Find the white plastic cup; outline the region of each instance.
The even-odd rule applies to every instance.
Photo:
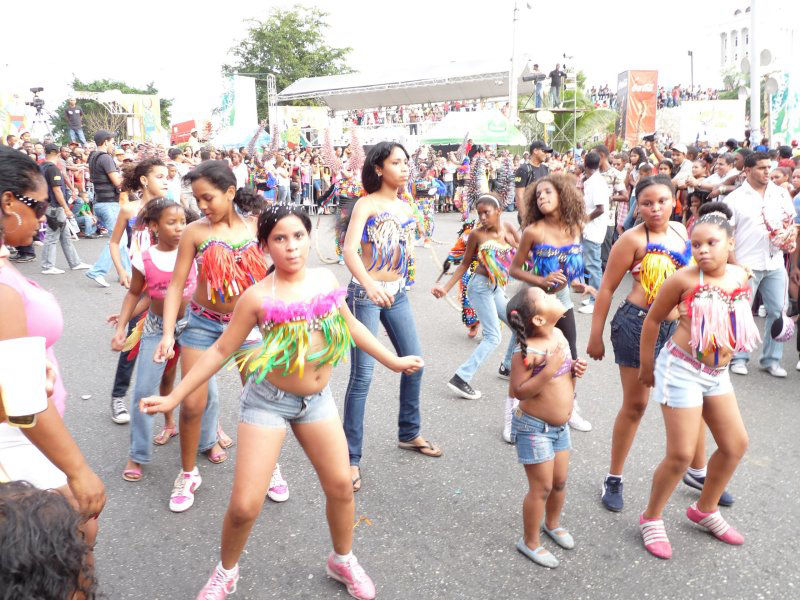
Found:
[[[25,337],[0,341],[0,395],[9,424],[19,426],[32,426],[35,421],[33,416],[47,409],[46,378],[46,350],[44,337]]]

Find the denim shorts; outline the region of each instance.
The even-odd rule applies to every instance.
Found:
[[[655,384],[651,396],[654,400],[671,408],[689,408],[702,406],[704,398],[728,394],[733,391],[727,366],[719,369],[710,368],[697,361],[670,341],[661,349],[655,364]]]
[[[519,464],[537,464],[547,462],[554,459],[556,452],[567,451],[571,449],[571,443],[569,427],[566,423],[560,426],[554,426],[534,417],[529,415],[517,407],[513,413],[511,431],[511,440],[516,446]]]
[[[262,383],[247,382],[241,394],[239,420],[243,423],[271,428],[286,428],[289,423],[309,423],[323,420],[338,416],[338,411],[328,385],[318,393],[308,396],[299,396],[283,391],[265,379]]]
[[[201,350],[206,350],[217,341],[225,330],[226,324],[221,322],[206,318],[198,314],[190,308],[186,308],[188,317],[186,326],[181,335],[180,342],[181,346]]]
[[[640,350],[640,340],[643,323],[647,314],[647,310],[633,304],[626,299],[621,304],[611,322],[611,340],[615,356],[615,363],[623,367],[640,368],[639,354]],[[659,334],[655,344],[654,357],[658,355],[665,343],[672,335],[677,325],[677,321],[663,321],[660,326]]]

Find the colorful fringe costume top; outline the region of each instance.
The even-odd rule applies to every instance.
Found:
[[[458,237],[455,243],[451,248],[448,255],[448,260],[451,264],[456,265],[460,264],[466,249],[466,244],[469,236],[475,227],[476,221],[473,219],[463,223],[458,233]]]
[[[234,244],[212,237],[203,242],[198,248],[198,265],[206,281],[208,299],[213,302],[227,303],[232,297],[242,294],[248,287],[266,277],[268,266],[265,256],[254,239],[248,239]]]
[[[338,311],[347,293],[345,288],[341,288],[325,294],[318,295],[306,302],[287,303],[269,296],[263,303],[263,322],[259,325],[264,340],[256,347],[239,351],[232,356],[231,361],[239,367],[240,371],[247,366],[246,376],[256,383],[261,383],[270,372],[282,370],[283,375],[296,373],[302,378],[306,363],[317,362],[317,368],[328,364],[336,366],[349,352],[354,343],[344,318]],[[322,332],[326,342],[325,347],[313,353],[308,353],[313,331]]]
[[[373,260],[367,271],[371,271],[376,268],[380,270],[386,268],[399,273],[404,277],[408,277],[409,266],[412,262],[415,237],[416,223],[415,219],[400,217],[387,211],[371,217],[366,222],[361,241],[371,247]]]
[[[507,284],[509,271],[515,251],[512,247],[504,242],[500,242],[495,240],[487,240],[480,245],[476,254],[478,262],[485,268],[489,279],[493,286],[498,286],[503,287]]]
[[[690,344],[698,358],[714,353],[716,366],[718,363],[720,349],[726,349],[732,352],[751,352],[761,341],[758,329],[753,319],[750,301],[751,291],[749,287],[738,288],[729,293],[718,287],[703,283],[703,272],[700,271],[700,283],[685,299],[690,321]]]
[[[583,251],[581,244],[574,244],[558,247],[546,244],[540,244],[533,246],[529,260],[526,266],[531,271],[538,276],[545,277],[554,272],[561,271],[567,279],[568,284],[584,275]]]
[[[661,244],[649,242],[649,230],[645,227],[647,243],[645,255],[640,262],[631,269],[631,274],[638,274],[640,278],[640,283],[646,294],[647,304],[652,304],[661,286],[667,278],[679,269],[688,265],[692,259],[691,244],[687,239],[683,254],[670,249]]]

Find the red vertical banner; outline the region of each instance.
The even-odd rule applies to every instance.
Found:
[[[624,140],[627,147],[639,145],[642,135],[655,131],[655,124],[657,101],[657,83],[658,71],[633,70],[628,72],[627,93],[625,105],[625,111],[622,117],[624,121]]]

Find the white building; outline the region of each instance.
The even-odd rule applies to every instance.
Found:
[[[776,0],[758,0],[757,10],[759,46],[762,50],[767,49],[773,55],[769,70],[784,70],[800,56],[800,13],[796,2],[784,2]],[[750,3],[725,2],[726,12],[721,17],[718,27],[720,43],[720,69],[725,70],[732,68],[741,70],[742,58],[750,58],[750,34],[751,24]]]

